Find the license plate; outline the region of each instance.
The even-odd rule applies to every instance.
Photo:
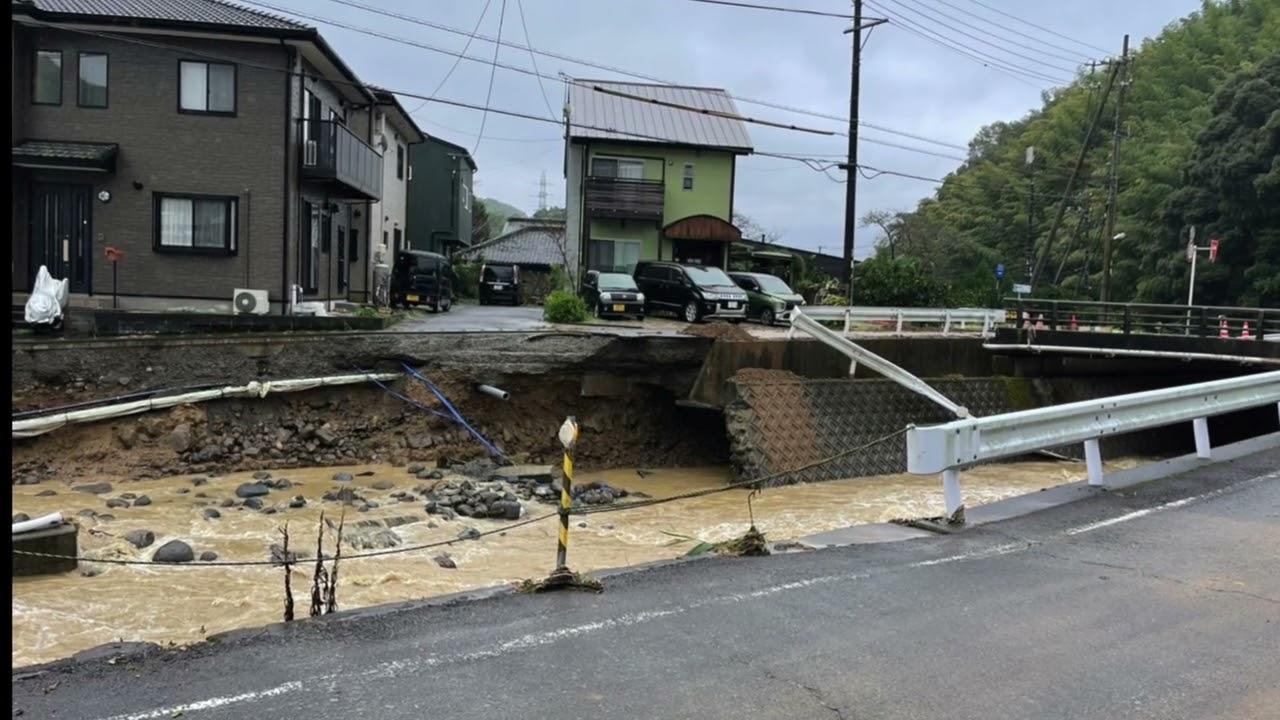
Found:
[[[613,312],[617,313],[621,313],[625,311],[625,305],[616,304],[612,306]]]
[[[500,290],[505,289],[505,284],[499,284],[494,284],[493,287],[496,290]]]
[[[420,297],[416,294],[410,294],[405,297],[408,302],[420,302]]]
[[[729,309],[737,309],[739,304],[735,301],[731,301],[727,303],[728,310]]]

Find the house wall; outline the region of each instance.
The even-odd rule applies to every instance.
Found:
[[[442,236],[458,238],[466,246],[470,246],[472,233],[471,208],[472,171],[456,147],[430,137],[424,142],[410,147],[410,160],[415,169],[407,190],[407,247],[436,252],[445,251]]]
[[[585,147],[581,145],[572,144],[566,149],[565,164],[565,197],[563,205],[566,211],[566,253],[568,257],[568,267],[577,269],[576,276],[583,277],[581,270],[585,261],[585,256],[582,251],[586,228],[584,224],[583,203],[583,187]]]
[[[360,211],[365,218],[360,231],[360,281],[357,287],[353,276],[352,300],[370,301],[365,289],[372,287],[372,259],[382,242],[382,233],[386,231],[388,251],[392,249],[394,230],[398,227],[407,237],[408,231],[408,201],[409,185],[412,174],[412,150],[404,131],[393,119],[394,115],[387,112],[388,106],[378,105],[361,112],[363,134],[370,145],[383,156],[383,196],[381,202],[367,203],[367,209]],[[396,145],[403,147],[405,155],[404,177],[397,177]],[[389,264],[389,254],[382,260]],[[386,142],[386,149],[382,150],[381,142]],[[405,246],[410,247],[406,239]]]
[[[25,38],[13,70],[15,131],[33,139],[118,143],[117,174],[14,169],[14,253],[12,275],[15,289],[27,289],[33,273],[26,262],[30,184],[37,181],[89,183],[95,196],[102,189],[112,193],[110,202],[92,201],[91,293],[110,294],[112,270],[102,251],[111,244],[126,252],[118,270],[121,295],[155,295],[229,303],[234,287],[266,288],[275,302],[281,300],[285,201],[285,75],[248,64],[286,68],[286,51],[277,44],[208,40],[149,35],[149,41],[186,48],[175,50],[44,28],[14,30]],[[179,255],[154,250],[154,196],[156,192],[222,195],[238,197],[238,248],[234,255]],[[178,113],[178,59],[200,60],[193,52],[238,59],[236,117]],[[30,55],[37,48],[63,51],[63,103],[58,107],[31,104]],[[108,108],[77,108],[77,51],[108,53]]]

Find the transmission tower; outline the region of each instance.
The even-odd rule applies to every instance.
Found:
[[[547,200],[548,195],[547,190],[547,180],[545,171],[542,171],[540,180],[540,184],[538,208],[540,211],[544,211],[548,209]]]

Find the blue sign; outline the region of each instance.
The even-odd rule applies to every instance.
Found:
[[[996,275],[997,279],[1002,279],[1005,274],[1005,265],[1002,263],[996,265]]]

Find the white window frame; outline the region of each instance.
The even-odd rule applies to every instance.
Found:
[[[178,64],[178,108],[180,113],[229,116],[236,116],[238,109],[238,66],[234,63],[182,59]],[[210,109],[210,69],[215,66],[230,67],[232,72],[231,109]],[[204,107],[185,107],[183,100],[183,71],[186,66],[204,66]]]
[[[154,216],[155,220],[153,248],[156,252],[167,253],[209,255],[235,255],[238,251],[238,198],[234,196],[189,194],[181,193],[154,193]],[[222,246],[195,246],[194,217],[196,202],[216,202],[224,205],[226,228]],[[186,201],[191,203],[192,226],[191,233],[186,237],[187,243],[176,242],[174,238],[165,238],[164,205],[166,201]]]

